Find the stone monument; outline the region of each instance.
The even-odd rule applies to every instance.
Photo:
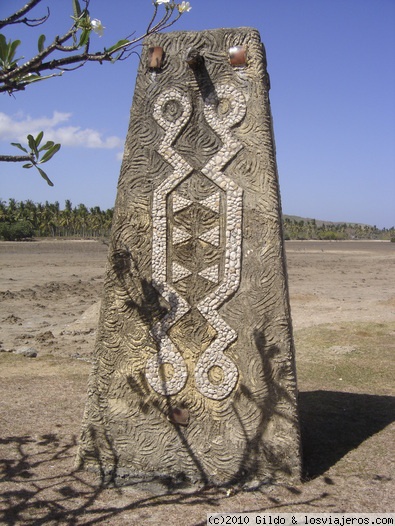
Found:
[[[223,485],[232,484],[256,484],[300,478],[300,448],[294,354],[281,223],[281,211],[264,49],[257,30],[241,28],[194,32],[176,32],[149,36],[144,43],[119,182],[97,340],[79,452],[79,465],[100,470],[106,477]]]

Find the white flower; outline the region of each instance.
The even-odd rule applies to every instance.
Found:
[[[180,13],[189,12],[192,8],[189,1],[182,1],[180,5],[179,3],[177,6],[178,10]]]
[[[91,27],[93,31],[97,33],[100,38],[103,34],[105,27],[103,26],[101,21],[97,19],[93,19],[92,21],[91,19]]]
[[[155,5],[168,4],[170,3],[170,0],[158,0],[154,1],[154,3]]]

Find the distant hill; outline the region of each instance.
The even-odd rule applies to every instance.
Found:
[[[289,240],[296,239],[301,240],[306,239],[329,240],[356,240],[360,239],[381,240],[395,240],[395,228],[385,229],[379,229],[375,226],[358,223],[325,221],[316,219],[284,214],[283,217],[284,239]]]

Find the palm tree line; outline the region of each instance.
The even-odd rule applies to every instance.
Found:
[[[101,238],[110,236],[114,208],[103,210],[98,206],[88,208],[82,203],[74,207],[69,199],[61,210],[58,200],[54,203],[35,203],[31,200],[23,201],[17,201],[11,197],[7,203],[0,199],[0,239],[15,240],[37,237]],[[327,240],[369,239],[395,240],[395,227],[379,229],[375,226],[358,224],[342,223],[326,223],[284,215],[283,220],[284,238],[290,240],[316,239]]]
[[[102,210],[99,206],[89,208],[83,204],[73,207],[71,200],[66,200],[64,209],[61,209],[58,200],[54,203],[35,203],[31,200],[23,201],[17,201],[12,198],[7,202],[0,200],[0,236],[7,237],[7,233],[11,228],[11,239],[14,232],[19,230],[28,235],[21,237],[71,237],[86,238],[105,237],[109,236],[113,214],[113,209]]]

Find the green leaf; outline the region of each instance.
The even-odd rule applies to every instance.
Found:
[[[49,150],[55,144],[54,141],[47,141],[47,143],[40,148],[39,151],[40,152],[45,150]]]
[[[23,165],[23,168],[27,168],[28,169],[34,166],[33,165],[33,164],[30,163],[28,164]]]
[[[83,29],[82,32],[78,46],[78,47],[82,47],[86,45],[89,40],[90,35],[91,31],[89,30]]]
[[[40,144],[44,134],[42,130],[37,136],[35,140],[36,147],[37,149]]]
[[[14,41],[10,42],[8,46],[8,58],[9,62],[12,62],[14,58],[17,47],[21,44],[21,42],[20,40],[16,40]]]
[[[28,143],[30,148],[32,152],[37,158],[38,156],[38,152],[36,144],[34,139],[32,135],[29,134],[27,137]]]
[[[74,17],[79,18],[81,15],[81,8],[78,0],[73,0],[73,9]]]
[[[36,167],[42,177],[45,179],[49,186],[54,186],[54,185],[50,179],[49,179],[47,175],[42,169],[37,166]]]
[[[44,47],[44,43],[46,39],[46,36],[43,34],[39,36],[38,43],[38,51],[41,53],[43,51]]]
[[[6,59],[8,46],[7,45],[6,39],[4,35],[2,34],[0,34],[0,57],[1,61],[5,61]]]
[[[114,45],[107,49],[106,50],[107,53],[110,53],[115,50],[124,45],[125,45],[129,43],[129,40],[120,40]]]
[[[21,82],[19,83],[28,84],[35,82],[39,80],[43,80],[45,78],[38,75],[31,74],[20,78],[21,79],[17,79]]]
[[[61,146],[60,144],[56,144],[53,146],[45,153],[40,161],[40,164],[44,163],[48,161],[60,150]]]
[[[10,144],[18,148],[26,153],[28,153],[28,150],[25,148],[19,143],[13,143],[13,142]]]
[[[7,43],[4,35],[0,35],[0,64],[1,68],[5,70],[14,68],[17,64],[17,62],[22,58],[15,59],[15,54],[17,47],[21,44],[20,40],[11,41],[11,40]]]

